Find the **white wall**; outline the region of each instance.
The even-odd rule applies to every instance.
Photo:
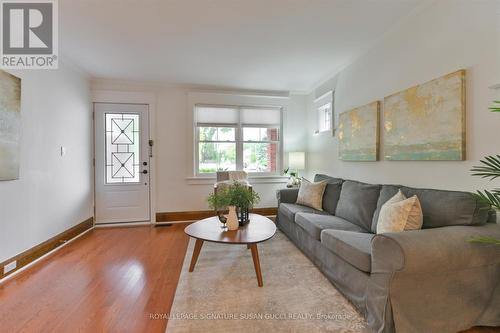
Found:
[[[9,71],[22,79],[21,113],[22,125],[19,180],[0,182],[0,262],[34,246],[71,227],[93,216],[93,205],[92,134],[89,81],[85,75],[60,63],[60,70],[41,70]],[[66,156],[60,157],[60,146],[66,147]]]
[[[102,101],[127,102],[127,95],[133,93],[146,94],[154,94],[156,98],[152,126],[154,132],[152,136],[155,143],[154,148],[154,155],[152,164],[154,177],[153,183],[155,188],[152,192],[154,204],[154,212],[164,212],[202,210],[208,209],[206,198],[213,189],[214,179],[193,179],[193,169],[194,165],[193,156],[194,139],[193,128],[193,102],[201,102],[219,104],[237,104],[242,103],[263,105],[284,105],[285,109],[283,117],[284,145],[284,162],[286,162],[286,152],[296,150],[305,150],[307,145],[306,130],[303,119],[306,109],[306,95],[296,95],[280,94],[270,97],[260,92],[207,90],[207,89],[177,86],[150,86],[142,84],[96,80],[92,86],[94,101]],[[279,177],[262,180],[252,180],[253,188],[262,196],[258,207],[276,207],[276,189],[284,187],[287,179]],[[125,94],[118,93],[119,91],[126,92]]]
[[[499,33],[497,1],[440,0],[421,10],[385,36],[367,53],[358,58],[336,76],[317,88],[308,98],[308,150],[308,176],[318,172],[375,183],[398,183],[413,186],[469,190],[479,187],[486,186],[486,182],[470,176],[469,168],[485,155],[499,153],[500,131],[500,115],[490,113],[487,108],[493,99],[500,97],[498,92],[487,87],[500,82],[500,55],[498,49]],[[338,141],[330,135],[312,135],[316,126],[315,112],[312,108],[312,100],[328,88],[335,88],[335,106],[337,119],[338,113],[377,100],[383,100],[384,96],[433,79],[462,68],[467,69],[467,161],[453,162],[409,161],[344,162],[338,160]],[[383,156],[383,136],[381,142]]]

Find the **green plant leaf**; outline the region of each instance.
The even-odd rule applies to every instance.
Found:
[[[497,209],[498,210],[500,210],[500,192],[492,192],[485,190],[484,192],[478,191],[475,195],[478,199],[478,200],[491,206]]]
[[[491,107],[488,108],[492,111],[490,112],[500,112],[500,101],[495,101],[492,103],[498,104]]]
[[[479,176],[483,178],[490,178],[490,181],[500,177],[500,155],[491,156],[487,156],[479,162],[483,164],[483,166],[474,166],[471,170],[473,176]]]
[[[218,189],[216,193],[212,193],[208,196],[207,200],[210,208],[215,210],[224,209],[229,206],[234,206],[242,208],[251,208],[260,201],[260,197],[258,193],[254,191],[249,189],[247,185],[235,181],[231,184],[224,187]]]

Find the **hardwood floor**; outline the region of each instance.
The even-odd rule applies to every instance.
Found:
[[[170,310],[188,243],[188,238],[183,231],[185,224],[177,224],[170,227],[138,227],[99,229],[93,230],[41,262],[0,285],[0,332],[164,332],[166,327],[166,319],[151,319],[149,314],[166,314]]]
[[[87,333],[104,332],[164,332],[167,322],[163,315],[170,311],[182,265],[187,248],[188,239],[184,232],[185,224],[177,224],[170,227],[138,227],[101,229],[93,230],[32,267],[0,285],[0,332],[83,332]],[[477,328],[466,331],[468,333],[487,333],[500,332],[499,328]]]

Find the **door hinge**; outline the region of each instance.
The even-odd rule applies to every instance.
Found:
[[[93,158],[93,162],[92,163],[94,168],[95,166],[95,158]]]
[[[95,120],[95,111],[92,111],[92,119]]]

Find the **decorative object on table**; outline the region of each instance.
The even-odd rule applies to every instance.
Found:
[[[376,228],[376,233],[378,234],[392,232],[399,232],[411,230],[418,230],[422,228],[423,222],[423,214],[419,199],[416,195],[414,195],[408,199],[400,190],[381,207]]]
[[[219,219],[224,223],[223,221],[225,217],[220,212],[221,210],[226,209],[231,206],[235,206],[237,218],[240,226],[242,226],[249,222],[249,211],[253,206],[255,204],[259,202],[260,198],[259,194],[254,191],[249,189],[247,185],[237,181],[233,181],[233,183],[218,189],[208,196],[208,202],[210,207],[218,212]],[[227,221],[229,229],[229,216]]]
[[[19,178],[19,144],[21,125],[20,115],[21,95],[21,79],[10,74],[0,70],[0,180],[14,180]]]
[[[482,165],[473,167],[471,170],[473,172],[472,176],[478,176],[482,178],[490,179],[492,181],[500,177],[500,155],[491,155],[486,157],[480,161]],[[482,191],[477,191],[476,196],[482,201],[489,204],[495,210],[496,216],[496,222],[500,224],[500,188],[497,188],[490,191],[486,190]],[[500,239],[485,237],[478,237],[471,239],[472,242],[489,243],[500,245]],[[500,101],[494,101],[494,106],[489,108],[493,112],[500,112]]]
[[[218,222],[217,217],[210,217],[191,224],[184,229],[185,233],[196,240],[190,265],[189,272],[193,272],[202,247],[205,242],[212,242],[232,245],[238,245],[245,244],[251,252],[259,288],[263,286],[263,282],[258,251],[258,244],[267,240],[273,237],[276,231],[276,224],[268,218],[257,214],[251,214],[252,223],[250,223],[241,231],[233,232],[229,232],[222,235],[213,232],[217,228]]]
[[[465,70],[460,70],[445,76],[391,95],[384,99],[384,154],[386,160],[465,160],[465,154]]]
[[[339,144],[339,159],[346,161],[377,161],[379,148],[379,128],[380,102],[377,101],[340,114],[339,117],[338,134]]]
[[[286,187],[295,187],[300,186],[301,182],[301,178],[299,176],[299,170],[305,170],[305,152],[288,152],[288,167],[285,171],[285,175],[289,170],[290,177]]]
[[[310,207],[323,212],[322,203],[323,199],[323,195],[327,185],[327,181],[323,181],[312,183],[308,181],[308,180],[304,178],[301,183],[298,194],[297,198],[296,203],[301,205]]]
[[[227,229],[231,231],[236,230],[238,229],[239,225],[239,220],[236,211],[236,206],[229,206],[228,209],[229,211],[227,217]]]

